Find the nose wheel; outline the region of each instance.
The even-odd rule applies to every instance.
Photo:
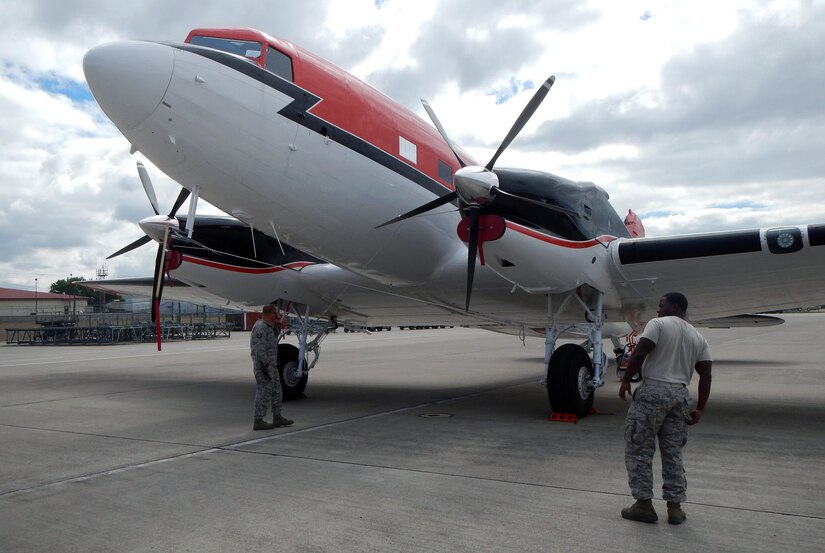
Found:
[[[584,417],[591,411],[595,395],[593,385],[593,369],[592,362],[588,353],[584,348],[576,344],[565,344],[556,349],[551,358],[548,369],[548,378],[547,385],[548,397],[552,411],[556,413],[571,413],[580,418]]]
[[[554,414],[570,414],[582,419],[592,411],[596,389],[604,385],[606,358],[602,346],[604,316],[603,311],[603,293],[596,290],[593,299],[593,307],[588,306],[577,293],[569,294],[557,312],[563,312],[567,304],[572,300],[577,300],[585,310],[587,323],[561,323],[556,321],[552,304],[552,296],[548,296],[548,325],[546,329],[545,352],[545,380],[550,406]],[[568,343],[555,348],[557,338],[571,329],[587,335],[586,348],[581,345]]]
[[[283,399],[286,401],[297,399],[302,397],[308,382],[308,372],[303,371],[299,363],[299,349],[291,344],[278,344],[278,366],[281,382],[283,394]]]

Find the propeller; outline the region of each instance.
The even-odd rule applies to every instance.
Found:
[[[178,229],[178,222],[175,218],[175,214],[189,195],[189,190],[182,188],[170,212],[167,216],[167,220],[165,226],[163,241],[159,242],[154,271],[153,280],[152,313],[152,321],[160,325],[159,309],[164,283],[165,256],[170,235],[173,231],[177,240],[179,235],[185,236]],[[160,334],[158,330],[158,348],[160,351]],[[172,221],[174,221],[174,231],[173,228]]]
[[[431,107],[424,99],[422,103],[437,130],[453,153],[461,167],[455,174],[454,180],[455,190],[406,213],[400,215],[376,227],[380,228],[424,213],[455,200],[460,200],[465,218],[460,226],[467,224],[468,259],[466,303],[465,310],[469,310],[476,261],[481,245],[479,241],[480,234],[486,240],[499,238],[505,229],[500,222],[491,222],[490,231],[485,230],[486,223],[481,222],[489,214],[501,219],[499,212],[527,205],[540,207],[546,210],[571,216],[578,215],[574,212],[558,206],[508,192],[500,189],[498,176],[493,171],[496,161],[523,129],[544,99],[555,81],[555,76],[550,76],[539,88],[518,117],[495,153],[485,166],[469,166],[463,161]],[[482,251],[481,262],[484,264]],[[484,227],[480,233],[480,225]]]
[[[142,228],[146,227],[150,225],[158,226],[158,223],[175,221],[175,226],[177,229],[177,222],[175,215],[181,206],[189,196],[190,191],[184,188],[179,194],[169,214],[164,217],[160,216],[157,198],[150,178],[143,163],[138,160],[137,169],[141,182],[152,207],[155,217],[150,217],[143,219],[140,223]],[[151,241],[153,238],[150,234],[146,234],[106,258],[111,259],[133,250]]]
[[[151,180],[142,161],[137,161],[137,167],[138,173],[142,184],[155,214],[159,215],[158,203]]]
[[[478,241],[479,227],[478,223],[480,206],[472,205],[467,207],[469,222],[468,262],[467,269],[467,275],[466,298],[465,311],[469,310],[470,301],[478,248]]]
[[[434,111],[425,99],[420,99],[425,110],[431,119],[434,125],[446,142],[457,159],[462,168],[467,166],[467,165],[456,151],[454,145],[450,139],[449,139],[447,134],[437,117]]]
[[[111,259],[140,247],[156,238],[159,242],[153,276],[152,299],[152,321],[159,325],[159,307],[164,285],[164,271],[166,250],[170,239],[174,239],[176,243],[181,242],[199,246],[202,246],[179,230],[179,222],[174,216],[191,193],[188,189],[182,188],[168,215],[160,215],[157,198],[150,178],[143,163],[138,160],[137,168],[140,179],[155,215],[145,218],[139,224],[146,234],[106,258]],[[158,327],[158,348],[160,351],[160,332]],[[163,229],[162,240],[160,232],[161,227]]]
[[[164,229],[164,236],[163,240],[159,245],[156,258],[155,269],[153,280],[151,307],[151,319],[156,325],[155,331],[157,340],[158,351],[161,351],[161,346],[162,338],[161,331],[160,302],[164,285],[164,270],[166,249],[170,230],[168,226]]]

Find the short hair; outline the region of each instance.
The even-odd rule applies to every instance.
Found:
[[[276,313],[277,312],[277,308],[272,304],[267,304],[263,306],[262,312],[264,315]]]
[[[688,307],[688,301],[686,297],[682,293],[674,292],[670,292],[663,295],[664,298],[669,302],[677,306],[682,312],[686,312]]]

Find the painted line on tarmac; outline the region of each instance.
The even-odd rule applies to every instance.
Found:
[[[518,387],[536,381],[533,378],[506,386],[487,389],[463,395],[451,397],[386,411],[341,420],[310,427],[230,444],[215,446],[188,453],[179,454],[144,462],[122,466],[117,468],[54,481],[14,490],[0,492],[0,498],[7,498],[75,483],[80,483],[106,476],[115,475],[163,463],[224,451],[224,452],[249,454],[253,452],[237,448],[284,438],[313,431],[326,429],[344,424],[386,416],[440,404],[452,401],[481,396],[486,394]],[[151,441],[155,443],[179,446],[202,447],[197,445],[163,441]],[[88,435],[119,439],[135,439],[115,436],[103,436],[95,434]],[[82,433],[69,431],[69,433],[83,434]],[[138,441],[150,441],[141,439]]]
[[[423,403],[411,406],[350,418],[306,428],[254,439],[225,446],[221,449],[226,449],[231,451],[241,447],[282,439],[300,434],[322,430],[345,424],[386,416],[437,405],[453,401],[466,399],[480,396],[497,391],[505,390],[518,387],[535,382],[536,378],[532,378],[514,384],[503,387],[497,387],[467,394]]]
[[[516,388],[536,381],[532,378],[503,387],[498,387],[381,412],[356,417],[245,441],[208,448],[108,470],[1,493],[0,498],[5,498],[76,483],[80,483],[106,476],[110,476],[178,460],[193,458],[212,453],[227,452],[293,459],[405,472],[506,484],[618,497],[628,497],[628,493],[621,493],[531,482],[477,476],[454,473],[330,459],[239,449],[243,447],[283,439],[288,437],[347,424],[406,412],[459,400],[481,396],[498,391]],[[718,504],[685,502],[685,505],[691,505],[736,511],[815,520],[825,520],[825,516],[768,510],[752,509]],[[193,445],[170,442],[155,442],[165,444],[182,446]]]
[[[99,357],[79,358],[75,359],[69,358],[55,358],[50,360],[20,363],[15,362],[0,364],[0,368],[5,368],[40,365],[51,365],[58,364],[63,365],[71,363],[103,361],[128,358],[129,359],[136,358],[166,356],[173,356],[186,355],[190,356],[203,353],[212,353],[221,351],[248,350],[248,344],[231,347],[199,349],[171,352],[166,351],[132,355],[127,354],[117,356]]]

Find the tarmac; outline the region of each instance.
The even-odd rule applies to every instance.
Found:
[[[623,420],[627,404],[619,399],[613,366],[594,403],[598,412],[576,423],[550,422],[545,388],[540,386],[544,342],[467,329],[380,332],[370,335],[337,333],[324,340],[320,362],[311,372],[305,398],[285,404],[284,415],[297,421],[291,428],[252,432],[253,381],[246,332],[222,340],[167,343],[159,354],[153,344],[39,347],[0,345],[0,551],[80,551],[477,552],[580,552],[609,551],[809,552],[825,550],[825,314],[793,314],[778,328],[705,329],[715,358],[713,388],[706,416],[692,431],[684,454],[688,480],[687,522],[680,526],[667,525],[664,501],[654,500],[661,519],[656,525],[624,521],[618,512],[631,503],[623,460]]]

